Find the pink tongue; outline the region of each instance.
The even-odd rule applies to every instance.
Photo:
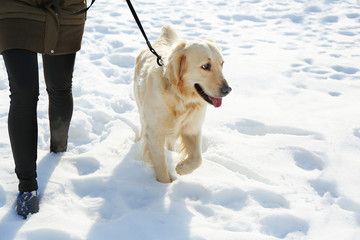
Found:
[[[214,98],[209,96],[209,97],[212,102],[214,106],[215,108],[216,106],[216,108],[221,106],[222,102],[222,98]]]

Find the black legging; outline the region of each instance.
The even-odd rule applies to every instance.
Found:
[[[19,187],[19,192],[27,192],[39,189],[36,180],[37,140],[38,136],[37,115],[37,105],[39,93],[39,86],[37,53],[25,50],[14,49],[2,52],[9,79],[10,93],[10,107],[8,119],[8,127],[10,139],[15,165],[15,171],[20,182]],[[73,54],[52,56],[50,55],[43,55],[43,64],[45,81],[49,99],[50,145],[50,151],[55,152],[62,152],[66,151],[67,145],[68,131],[73,110],[72,85],[72,77],[76,53]]]

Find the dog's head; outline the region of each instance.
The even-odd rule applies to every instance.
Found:
[[[198,40],[187,43],[184,42],[175,47],[168,59],[166,67],[166,74],[172,85],[172,87],[183,100],[196,103],[205,101],[217,107],[221,106],[223,97],[230,93],[231,89],[223,76],[222,69],[224,61],[219,48],[210,40]]]

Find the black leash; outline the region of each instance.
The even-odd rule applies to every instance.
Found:
[[[145,39],[150,51],[157,57],[157,63],[159,66],[163,66],[164,64],[161,56],[157,54],[157,53],[153,48],[147,37],[145,32],[139,19],[134,8],[133,7],[130,0],[126,0],[127,3],[137,24]]]
[[[153,48],[149,40],[148,39],[146,34],[139,19],[133,6],[132,5],[130,0],[126,0],[129,7],[136,22],[146,41],[146,43],[149,49],[157,58],[157,63],[159,66],[163,66],[164,64],[161,56],[157,54],[157,53]],[[79,15],[84,13],[88,11],[95,1],[96,0],[92,0],[91,4],[88,7],[75,12],[69,12],[62,9],[58,2],[58,0],[53,0],[53,3],[58,10],[67,14],[72,15]]]
[[[66,11],[63,9],[62,9],[57,0],[53,0],[53,2],[56,8],[60,10],[59,11],[63,12],[70,15],[79,15],[84,13],[88,11],[95,1],[96,0],[92,0],[91,5],[90,3],[89,7],[85,8],[75,12],[70,12]]]

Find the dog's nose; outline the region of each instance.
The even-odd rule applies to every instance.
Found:
[[[231,91],[232,90],[231,87],[230,87],[227,85],[223,85],[221,89],[221,93],[225,96],[228,95]]]

